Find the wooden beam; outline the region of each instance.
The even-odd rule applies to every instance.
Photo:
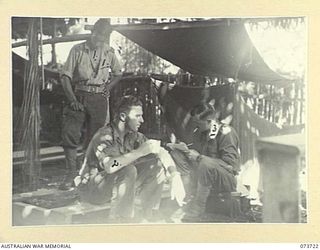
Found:
[[[76,34],[78,35],[73,35],[61,37],[57,37],[50,39],[43,40],[43,45],[48,44],[62,43],[67,42],[80,41],[88,39],[90,36],[90,34]],[[21,41],[23,42],[19,42],[12,44],[12,48],[20,47],[22,46],[26,46],[27,41]]]

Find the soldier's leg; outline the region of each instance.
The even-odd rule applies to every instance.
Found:
[[[84,103],[86,109],[87,115],[87,124],[86,131],[84,139],[84,148],[86,149],[90,142],[90,141],[99,128],[103,127],[105,125],[106,117],[108,117],[108,106],[107,99],[100,94],[92,94],[88,93],[85,98]]]
[[[200,167],[198,173],[198,184],[200,183],[202,185],[207,186],[211,186],[217,193],[222,192],[231,192],[236,190],[236,179],[234,175],[223,167],[228,164],[219,159],[208,159],[206,158],[201,161]]]
[[[142,212],[142,217],[146,219],[150,219],[154,210],[158,209],[160,204],[163,187],[165,179],[165,173],[163,168],[161,164],[157,158],[153,156],[145,157],[145,162],[141,162],[136,165],[138,173],[137,182],[137,187],[141,202]]]
[[[64,109],[63,114],[62,135],[62,139],[65,156],[66,163],[66,167],[68,170],[68,174],[65,178],[63,183],[61,186],[62,189],[66,188],[66,184],[70,184],[73,180],[77,173],[77,148],[80,143],[81,133],[81,129],[84,123],[85,119],[85,113],[81,111],[76,111],[72,110],[68,105]]]
[[[103,204],[111,201],[112,195],[112,191],[114,187],[115,183],[116,174],[106,174],[106,172],[102,172],[98,173],[96,169],[92,169],[90,172],[88,183],[84,185],[80,185],[79,187],[79,191],[80,195],[82,201],[88,202],[94,204]]]
[[[132,165],[128,165],[120,170],[116,174],[115,172],[116,178],[116,183],[117,191],[116,198],[112,201],[110,213],[109,217],[112,219],[118,219],[116,218],[125,219],[133,217],[133,213],[135,193],[135,185],[137,176],[137,172],[136,167]]]
[[[232,174],[222,167],[223,162],[218,159],[211,159],[207,161],[204,160],[200,163],[198,171],[198,177],[197,190],[193,201],[187,212],[186,216],[184,219],[184,221],[192,220],[194,218],[198,218],[204,214],[207,200],[212,189],[213,188],[220,192],[229,192],[233,191],[236,187],[236,183],[235,178]]]
[[[186,201],[190,200],[190,198],[194,196],[196,189],[196,182],[197,182],[194,163],[190,161],[184,153],[178,150],[175,149],[170,151],[170,154],[175,163],[178,172],[180,172],[183,183],[185,188],[186,194]]]

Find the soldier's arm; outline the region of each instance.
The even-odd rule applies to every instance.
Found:
[[[77,101],[77,100],[73,91],[70,78],[68,76],[64,75],[62,75],[61,80],[61,84],[63,88],[65,94],[67,98],[67,99],[69,102],[70,103]]]
[[[108,86],[110,90],[117,84],[118,84],[122,77],[121,66],[119,60],[115,54],[116,53],[112,53],[113,57],[112,55],[111,65],[112,75],[113,75],[111,81],[108,85]],[[115,51],[113,49],[113,52]]]
[[[100,162],[100,164],[104,169],[107,173],[111,174],[116,172],[123,168],[124,167],[129,165],[136,161],[138,159],[144,156],[144,154],[139,150],[134,150],[130,152],[119,156],[111,157],[107,157],[103,158]]]
[[[117,151],[113,152],[113,146],[111,141],[102,141],[94,146],[94,150],[97,157],[100,165],[106,172],[110,174],[114,173],[118,171],[124,167],[134,163],[138,159],[151,153],[152,153],[152,145],[143,139],[139,144],[135,150],[134,148],[131,152],[121,155],[117,155],[118,153]]]
[[[72,88],[71,80],[73,76],[73,73],[76,67],[77,61],[77,53],[75,47],[73,47],[70,52],[68,56],[67,60],[64,65],[62,70],[61,83],[63,89],[68,101],[71,105],[71,107],[75,110],[83,110],[83,106],[79,103],[78,102]]]
[[[222,133],[219,139],[218,144],[220,159],[222,160],[229,165],[233,167],[233,171],[234,170],[238,171],[240,160],[239,147],[238,143],[239,143],[237,134],[236,134],[235,130],[230,127],[227,127],[222,129],[221,133]]]

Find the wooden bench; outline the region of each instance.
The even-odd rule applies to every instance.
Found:
[[[37,198],[41,200],[42,197],[49,196],[64,196],[77,191],[63,191],[55,189],[41,189],[37,191],[17,194],[13,195],[13,202],[12,206],[13,212],[13,226],[40,225],[53,225],[84,224],[95,224],[108,223],[108,212],[110,208],[110,203],[107,203],[99,205],[95,205],[85,202],[80,202],[78,198],[69,204],[58,207],[49,208],[36,204],[30,204],[30,201],[27,201],[28,198]],[[169,189],[167,184],[162,195],[162,199],[170,197]],[[139,208],[141,206],[141,202],[138,197],[135,201],[135,205]]]
[[[73,224],[77,218],[86,216],[90,214],[97,214],[99,218],[95,222],[99,222],[104,223],[103,218],[107,218],[107,213],[110,208],[110,203],[106,203],[101,205],[94,205],[76,200],[69,204],[64,206],[52,208],[47,208],[31,204],[30,205],[26,199],[31,198],[36,198],[40,199],[45,196],[62,196],[73,191],[62,191],[54,189],[43,189],[37,191],[25,193],[18,194],[13,196],[13,203],[12,207],[13,211],[13,226],[40,225],[62,225]],[[91,218],[92,221],[92,215]]]

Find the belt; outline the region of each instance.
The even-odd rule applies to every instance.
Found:
[[[81,91],[93,93],[102,93],[104,90],[104,85],[100,86],[84,85],[76,85],[75,87],[75,91]]]

